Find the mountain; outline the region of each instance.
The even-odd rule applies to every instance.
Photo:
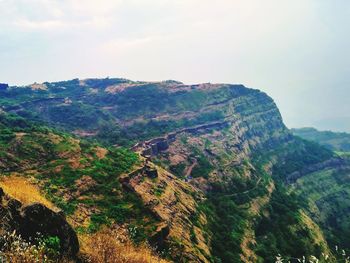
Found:
[[[346,112],[342,112],[342,113],[338,115],[336,114],[332,114],[334,115],[330,117],[330,116],[315,120],[312,122],[312,126],[316,127],[320,130],[330,130],[340,132],[347,132],[347,134],[350,130],[350,125],[349,127],[350,120],[350,116],[348,116]]]
[[[136,248],[147,240],[164,259],[175,262],[274,262],[279,254],[286,258],[297,258],[328,255],[333,259],[338,254],[329,249],[335,245],[348,250],[349,182],[350,168],[347,156],[340,156],[329,149],[295,136],[287,129],[273,100],[261,91],[247,88],[243,85],[211,84],[186,85],[177,81],[143,82],[108,78],[77,80],[29,85],[24,87],[8,87],[0,91],[1,124],[0,172],[6,187],[6,179],[36,183],[42,196],[65,213],[68,222],[78,234],[81,248],[78,257],[84,257],[98,239],[91,236],[104,234],[111,239],[124,233]],[[89,249],[84,248],[84,239],[89,239]]]
[[[299,129],[291,129],[292,133],[304,139],[316,142],[334,151],[343,152],[349,152],[350,150],[350,134],[343,132],[321,131],[316,130],[318,129],[312,128],[301,128]]]
[[[47,238],[51,238],[53,234],[60,238],[59,248],[65,247],[69,250],[74,250],[73,258],[78,250],[69,243],[65,245],[66,236],[61,237],[62,230],[56,233],[51,230],[67,223],[54,223],[58,221],[66,221],[74,228],[78,235],[83,257],[92,258],[96,256],[91,252],[96,244],[90,244],[90,234],[107,225],[111,225],[116,221],[121,224],[118,234],[124,234],[137,224],[137,231],[133,232],[132,240],[137,243],[143,241],[145,235],[150,236],[158,234],[156,230],[160,222],[152,212],[143,205],[134,193],[122,190],[123,186],[118,179],[123,174],[128,173],[140,166],[140,160],[136,154],[125,149],[115,148],[102,148],[97,145],[84,142],[68,134],[62,133],[40,125],[31,123],[17,116],[1,113],[0,118],[0,172],[1,176],[0,189],[9,196],[2,199],[0,207],[2,213],[0,231],[3,233],[15,231],[23,236],[27,236],[32,239],[37,237],[35,231],[33,235],[28,234],[28,229],[36,229]],[[47,207],[34,210],[38,217],[29,216],[32,223],[28,224],[26,220],[16,218],[23,214],[25,210],[39,202]],[[29,262],[26,253],[15,262]],[[8,200],[18,204],[15,211]],[[59,212],[55,217],[56,221],[48,215]],[[40,222],[41,218],[46,218],[48,221]],[[17,251],[15,255],[10,254],[10,259],[17,255]],[[60,218],[61,213],[65,214],[64,218]],[[43,209],[48,212],[37,212]],[[96,249],[95,253],[103,253]],[[8,224],[6,218],[11,218]],[[7,211],[5,217],[3,211]],[[3,242],[9,242],[6,238]]]

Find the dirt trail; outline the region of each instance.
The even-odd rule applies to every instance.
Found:
[[[262,177],[260,177],[257,182],[255,186],[252,188],[242,192],[238,193],[236,193],[225,195],[227,197],[238,196],[236,195],[246,194],[256,189],[259,185],[262,179]]]
[[[198,164],[197,159],[193,158],[193,162],[191,166],[189,167],[188,168],[185,175],[185,178],[188,178],[191,174],[194,167]]]

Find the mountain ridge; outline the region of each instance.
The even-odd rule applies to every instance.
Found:
[[[52,183],[58,187],[54,192],[44,185],[42,190],[50,192],[52,200],[58,202],[63,198],[76,206],[64,207],[65,211],[77,217],[81,221],[73,226],[79,231],[95,231],[111,222],[136,228],[140,232],[134,237],[137,242],[149,240],[170,260],[177,262],[273,262],[277,254],[297,258],[331,254],[328,244],[346,245],[345,238],[333,238],[342,229],[346,229],[346,218],[341,217],[345,225],[327,225],[330,213],[324,211],[323,203],[313,196],[305,196],[307,185],[303,180],[316,173],[323,173],[328,169],[333,169],[334,173],[321,175],[331,182],[337,179],[342,190],[346,189],[347,161],[326,148],[295,137],[284,125],[281,114],[273,100],[263,92],[247,88],[242,85],[212,84],[185,85],[176,81],[154,82],[135,82],[122,79],[89,79],[81,81],[77,79],[71,81],[37,84],[25,87],[11,87],[0,91],[0,104],[2,108],[1,131],[4,139],[0,153],[7,157],[0,161],[1,172],[4,176],[17,167],[28,167],[28,172],[22,176],[33,176],[31,171],[41,166],[49,168],[49,174],[39,170],[38,180],[45,181],[57,177]],[[336,175],[341,169],[339,162],[344,163],[344,179]],[[19,140],[26,146],[25,151],[18,151]],[[336,209],[346,216],[346,209],[340,207]],[[76,212],[88,214],[83,220]],[[129,211],[130,206],[135,207],[136,213]],[[338,187],[332,193],[340,194]],[[337,204],[341,199],[333,198]],[[50,126],[40,131],[40,127]],[[320,165],[329,162],[328,166]],[[10,149],[10,155],[5,153]]]
[[[350,151],[350,134],[345,132],[322,131],[320,131],[314,128],[310,127],[304,127],[306,128],[292,129],[290,130],[296,135],[304,139],[313,141],[325,146],[326,147],[332,150],[342,152],[346,152]]]

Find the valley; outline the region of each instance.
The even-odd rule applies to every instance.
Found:
[[[273,100],[263,92],[240,85],[210,84],[186,85],[178,81],[144,82],[114,78],[61,81],[53,83],[35,84],[23,87],[11,86],[0,90],[0,186],[7,195],[22,202],[42,204],[52,210],[63,214],[79,240],[80,249],[69,255],[72,260],[85,260],[89,258],[94,262],[125,262],[121,261],[100,261],[94,257],[98,236],[110,239],[109,243],[117,242],[119,236],[125,238],[134,252],[142,248],[151,259],[172,262],[274,262],[279,254],[286,258],[319,257],[326,253],[332,259],[336,258],[335,244],[348,252],[350,243],[349,236],[350,189],[349,185],[350,163],[347,156],[337,152],[343,149],[326,147],[297,137],[284,125],[281,114]],[[11,232],[22,226],[0,226],[1,231]],[[11,190],[17,185],[20,189],[18,193]],[[8,209],[5,198],[1,207]],[[152,249],[143,248],[146,242]],[[45,233],[50,238],[53,233]]]

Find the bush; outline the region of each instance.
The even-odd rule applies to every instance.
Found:
[[[0,246],[1,244],[0,256],[1,262],[22,263],[24,262],[29,263],[34,263],[39,262],[43,263],[66,262],[70,261],[61,257],[58,252],[59,248],[59,239],[56,237],[41,238],[36,240],[32,243],[25,240],[14,232],[12,233],[6,233],[0,237]]]

